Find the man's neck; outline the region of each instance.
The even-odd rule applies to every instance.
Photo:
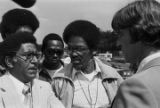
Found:
[[[88,74],[89,74],[95,70],[95,62],[92,58],[88,63],[86,67],[83,69],[82,70],[83,73]]]
[[[160,50],[158,50],[155,48],[147,46],[148,47],[144,47],[142,53],[141,51],[141,55],[137,61],[137,65],[141,65],[140,64],[143,60],[149,56],[154,54],[158,52],[160,52]]]
[[[16,79],[23,83],[29,83],[33,81],[26,80],[19,76],[19,75],[13,73],[15,72],[9,72],[9,74],[10,74]]]

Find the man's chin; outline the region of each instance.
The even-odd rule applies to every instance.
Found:
[[[58,60],[52,60],[51,59],[50,64],[57,64],[58,62]]]
[[[37,75],[37,73],[31,73],[29,76],[33,78],[35,78]]]
[[[28,77],[35,78],[37,75],[37,71],[39,70],[31,70],[28,75],[30,76]]]
[[[38,75],[27,75],[25,81],[26,82],[30,82],[34,80],[37,76]]]

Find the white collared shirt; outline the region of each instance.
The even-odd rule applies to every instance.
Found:
[[[106,107],[109,103],[108,95],[106,93],[105,89],[102,84],[102,80],[99,76],[99,73],[101,73],[101,71],[96,61],[95,62],[95,67],[96,67],[94,71],[89,74],[85,74],[82,72],[77,72],[76,69],[73,69],[73,73],[72,75],[73,77],[71,78],[74,78],[73,81],[75,87],[73,103],[73,108],[83,107],[88,108],[94,107],[97,108],[102,107]],[[90,105],[89,102],[93,104],[94,105]],[[92,103],[91,101],[92,99]]]
[[[157,52],[152,54],[144,58],[140,63],[139,68],[138,66],[138,71],[137,72],[143,68],[147,63],[156,58],[160,57],[160,51]]]
[[[24,83],[23,83],[16,78],[8,72],[8,75],[9,77],[12,81],[14,85],[19,96],[22,103],[23,103],[25,97],[23,93],[22,92],[22,91],[24,87]]]

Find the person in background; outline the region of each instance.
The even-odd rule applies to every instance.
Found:
[[[63,104],[57,99],[52,91],[50,84],[46,82],[35,79],[35,78],[37,74],[39,57],[40,57],[37,51],[37,45],[35,37],[31,34],[26,32],[22,33],[16,33],[5,39],[0,46],[0,53],[3,57],[2,61],[7,71],[1,78],[0,76],[0,108],[64,108]]]
[[[35,5],[35,4],[37,0],[11,0],[14,2],[24,8],[29,8]]]
[[[159,79],[160,73],[160,3],[155,0],[137,0],[129,4],[118,11],[114,16],[112,22],[112,26],[115,31],[120,34],[119,35],[118,44],[122,46],[122,50],[124,54],[127,61],[133,64],[137,64],[138,65],[138,69],[135,75],[134,75],[123,82],[120,86],[117,94],[112,105],[112,108],[159,108],[160,106],[160,77]]]
[[[39,20],[37,18],[31,11],[24,9],[15,8],[15,9],[10,10],[5,13],[2,17],[2,20],[0,24],[0,32],[3,40],[8,36],[12,34],[20,31],[25,32],[35,33],[36,31],[39,27]]]
[[[15,33],[20,32],[27,32],[32,33],[34,34],[38,28],[39,26],[39,20],[37,18],[31,11],[24,9],[15,8],[15,9],[10,10],[5,13],[2,17],[2,20],[0,24],[0,32],[3,40],[7,39],[5,38]],[[5,73],[5,69],[3,65],[0,62],[0,76],[4,74]],[[0,58],[1,60],[1,56]]]
[[[51,83],[53,77],[55,73],[56,73],[61,70],[64,66],[65,65],[61,59],[63,55],[64,49],[64,44],[62,38],[57,34],[51,33],[47,35],[43,40],[42,48],[42,52],[44,56],[44,60],[43,61],[41,70],[39,74],[39,79],[46,81]]]
[[[109,107],[115,95],[120,84],[123,80],[121,76],[119,75],[115,69],[101,62],[98,58],[94,57],[94,53],[96,49],[96,46],[99,41],[100,32],[98,27],[91,22],[84,20],[77,20],[72,22],[64,29],[63,36],[64,41],[68,46],[69,53],[71,58],[71,63],[65,66],[62,70],[55,74],[55,75],[51,84],[56,96],[60,99],[66,108],[100,108],[98,107],[104,108]]]

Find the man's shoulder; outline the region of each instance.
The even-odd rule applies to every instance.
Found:
[[[9,79],[8,75],[6,74],[4,74],[4,75],[0,77],[0,83],[7,83],[7,82]]]
[[[147,84],[151,86],[152,84],[152,86],[159,83],[160,79],[159,77],[160,75],[159,69],[160,71],[160,66],[155,67],[149,68],[143,71],[137,73],[128,79],[130,82],[130,80],[136,82],[136,80],[137,80],[143,83]]]
[[[122,85],[129,86],[144,86],[148,88],[149,87],[151,89],[156,87],[154,86],[159,86],[160,88],[159,80],[160,82],[160,77],[159,79],[160,73],[158,72],[154,72],[149,69],[146,70],[138,73],[137,73],[132,76],[124,81],[122,84]]]
[[[0,88],[2,88],[4,84],[8,83],[6,82],[7,78],[6,79],[4,75],[0,77]]]
[[[50,87],[50,84],[47,82],[42,80],[36,79],[34,79],[34,84],[39,86],[46,87]]]
[[[136,75],[127,79],[121,83],[120,87],[119,87],[117,95],[113,103],[113,108],[119,107],[122,108],[122,106],[124,107],[126,104],[126,102],[128,106],[132,106],[133,107],[132,105],[134,105],[135,108],[135,105],[140,108],[146,106],[145,104],[149,105],[148,102],[157,102],[153,100],[157,98],[155,98],[155,97],[159,98],[159,94],[157,94],[159,91],[159,89],[155,88],[154,83],[153,85],[152,83],[153,87],[148,84],[148,81],[147,83],[143,81],[142,76],[139,74]],[[134,102],[136,104],[133,104]],[[152,104],[155,105],[155,104],[156,103]],[[136,101],[139,100],[141,101]]]
[[[104,77],[109,78],[114,78],[118,79],[121,78],[122,80],[122,78],[115,68],[112,67],[108,65],[103,63],[102,61],[97,58],[95,58],[95,60],[97,63],[100,69],[103,74]]]
[[[59,76],[64,77],[65,77],[69,75],[70,74],[71,74],[73,67],[71,66],[73,66],[70,62],[70,64],[63,65],[65,66],[60,70],[57,72],[56,72],[54,76],[61,77]]]

